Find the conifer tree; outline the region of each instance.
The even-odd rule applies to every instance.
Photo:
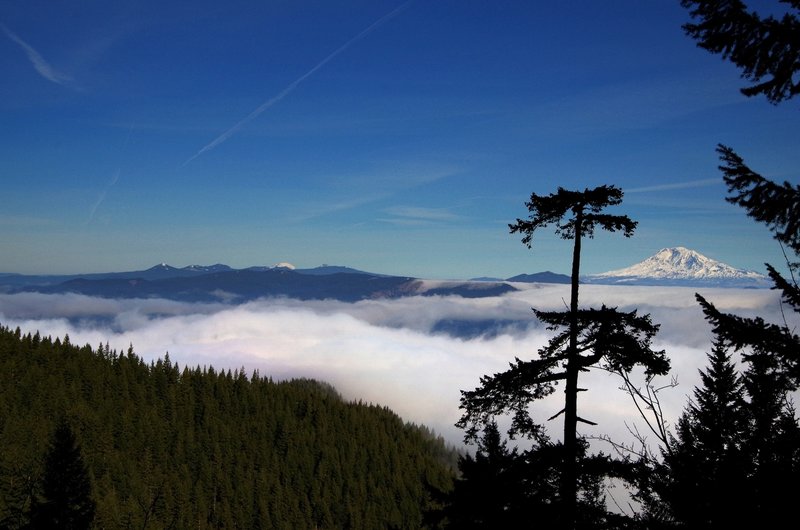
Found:
[[[800,83],[797,78],[800,68],[800,41],[797,37],[800,32],[800,22],[796,14],[787,13],[779,19],[772,16],[763,17],[752,11],[740,0],[682,0],[681,4],[690,11],[693,21],[683,26],[686,33],[697,41],[698,46],[729,60],[742,70],[742,76],[755,84],[740,90],[745,96],[765,95],[769,101],[776,104],[800,93]],[[780,0],[782,4],[790,6],[796,12],[800,11],[800,3],[796,0]]]
[[[669,451],[665,451],[665,465],[669,475],[663,497],[676,519],[693,528],[721,529],[734,527],[741,519],[741,511],[731,509],[731,500],[740,499],[746,490],[746,478],[750,469],[746,456],[746,441],[749,429],[749,420],[743,382],[728,353],[719,342],[708,355],[709,367],[701,373],[702,386],[694,389],[694,398],[678,420],[676,436]]]
[[[800,428],[775,356],[763,351],[749,354],[743,364],[745,370],[740,374],[733,363],[724,340],[718,337],[709,358],[709,368],[701,374],[702,386],[695,389],[694,398],[679,419],[675,435],[668,446],[662,448],[663,462],[643,461],[638,497],[644,506],[643,518],[652,529],[660,524],[702,529],[718,529],[736,527],[777,527],[794,514],[793,502],[800,473]]]
[[[565,408],[552,418],[564,413],[564,428],[558,501],[561,515],[561,527],[570,529],[575,527],[578,508],[579,456],[578,422],[593,423],[578,416],[577,397],[581,390],[578,386],[579,373],[595,365],[613,372],[628,372],[635,366],[643,366],[648,375],[666,374],[670,365],[663,351],[653,351],[649,345],[659,326],[652,324],[648,315],[638,316],[635,311],[628,313],[619,312],[615,308],[579,309],[579,284],[582,238],[591,238],[597,228],[612,232],[621,231],[627,238],[632,235],[637,223],[626,216],[603,213],[606,208],[621,204],[623,192],[614,186],[602,186],[583,191],[571,191],[559,188],[557,192],[546,196],[533,194],[526,205],[530,213],[528,219],[519,219],[509,226],[511,233],[522,233],[522,242],[531,249],[534,231],[552,224],[563,239],[573,240],[570,307],[566,312],[536,312],[537,317],[558,333],[539,353],[539,357],[525,362],[517,358],[508,371],[481,378],[481,384],[475,391],[462,391],[461,408],[465,411],[458,425],[467,430],[467,440],[474,439],[477,432],[498,414],[512,413],[511,435],[540,436],[543,428],[531,418],[529,408],[530,403],[553,393],[558,382],[565,381]]]
[[[64,421],[56,427],[53,435],[51,445],[45,459],[44,473],[41,482],[41,493],[32,503],[30,517],[31,527],[35,529],[50,529],[54,528],[76,530],[90,528],[95,514],[95,502],[92,498],[92,488],[88,472],[83,460],[80,449],[70,425]]]
[[[506,443],[502,438],[496,423],[491,422],[485,427],[475,455],[465,454],[459,461],[460,478],[455,482],[453,490],[444,499],[446,505],[439,515],[446,520],[449,528],[490,530],[497,528],[508,528],[521,526],[530,515],[526,508],[526,499],[529,489],[524,472],[524,462],[516,447],[509,450]],[[544,514],[540,512],[538,516],[540,521],[544,519]]]
[[[797,483],[799,448],[787,440],[795,440],[800,427],[789,397],[800,386],[800,339],[786,319],[781,323],[768,322],[759,317],[747,318],[724,313],[703,297],[696,296],[719,341],[741,353],[747,367],[743,381],[749,399],[750,431],[746,447],[752,471],[749,477],[750,511],[760,524],[774,524],[786,517],[794,517],[791,502],[786,496],[788,484]],[[741,91],[748,96],[763,94],[773,105],[787,101],[800,93],[800,84],[797,78],[800,67],[800,1],[788,0],[782,2],[787,12],[779,19],[750,12],[743,1],[699,0],[682,0],[682,5],[690,10],[692,21],[683,28],[700,46],[729,60],[741,69],[742,76],[757,83]],[[790,276],[785,277],[769,264],[765,264],[774,285],[782,294],[782,302],[800,314],[800,289],[794,275],[799,266],[786,255],[786,247],[797,257],[800,253],[800,186],[771,181],[750,168],[732,148],[719,144],[720,166],[729,194],[726,200],[745,209],[749,216],[768,226],[776,240],[783,246]]]
[[[693,21],[682,26],[686,33],[696,41],[699,47],[721,55],[741,69],[743,77],[754,81],[755,85],[742,89],[742,93],[749,96],[763,94],[773,105],[787,101],[800,93],[800,82],[796,79],[800,68],[800,1],[794,0],[781,1],[791,9],[779,19],[772,16],[763,17],[749,10],[743,1],[703,0],[682,0],[681,4],[688,9]],[[751,169],[731,147],[720,144],[717,148],[722,163],[719,167],[729,191],[726,201],[744,208],[749,216],[767,225],[777,241],[786,246],[797,256],[800,252],[800,186],[786,182],[779,184],[768,179]],[[721,313],[702,297],[697,297],[705,314],[720,335],[738,349],[757,342],[780,358],[795,379],[800,378],[800,362],[794,354],[800,341],[786,326],[769,324],[758,318],[743,319]],[[798,266],[787,259],[792,277],[787,279],[770,264],[766,264],[770,277],[783,294],[783,300],[796,311],[800,311],[800,289],[792,275]]]

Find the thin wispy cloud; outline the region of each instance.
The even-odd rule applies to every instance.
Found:
[[[457,220],[461,217],[445,208],[431,208],[408,206],[395,206],[384,211],[392,217],[380,219],[381,221],[396,224],[403,224],[407,225],[414,224],[424,224],[452,222]]]
[[[292,205],[292,214],[287,216],[286,220],[297,223],[304,222],[330,214],[354,209],[389,198],[401,192],[438,181],[456,174],[458,170],[454,168],[435,165],[428,166],[416,164],[404,167],[404,162],[398,161],[390,165],[394,166],[390,171],[379,167],[361,172],[342,174],[327,174],[324,179],[329,182],[335,182],[347,190],[347,194],[338,200],[333,192],[326,192],[323,200],[306,198],[304,202]],[[404,217],[408,219],[434,218],[443,219],[454,215],[443,209],[419,208],[415,210],[409,207],[396,207],[385,211],[397,219]]]
[[[88,225],[92,222],[99,207],[105,200],[109,191],[119,180],[121,169],[117,168],[111,179],[105,187],[100,193],[96,201],[91,208],[89,217],[86,224]],[[127,146],[130,140],[131,135],[134,128],[134,123],[131,123],[122,146],[123,151]]]
[[[345,51],[354,44],[385,23],[393,18],[409,5],[414,0],[408,0],[370,25],[326,57],[276,95],[270,98],[244,118],[228,129],[184,162],[183,167],[201,155],[213,149],[227,140],[247,124],[291,93],[304,81],[329,62]]]
[[[66,85],[73,80],[71,77],[57,70],[45,60],[39,52],[4,25],[0,23],[0,28],[10,40],[20,46],[27,56],[35,70],[44,78],[54,83],[61,85]]]
[[[286,222],[297,223],[303,223],[329,215],[355,209],[382,199],[384,195],[368,195],[347,199],[324,203],[317,202],[304,204],[295,208],[296,213],[286,218]]]
[[[99,207],[105,200],[109,190],[118,182],[120,175],[120,170],[118,169],[114,174],[109,182],[106,186],[101,192],[91,209],[89,217],[87,221],[87,225],[92,222]]]
[[[641,193],[658,191],[662,191],[693,188],[702,187],[721,184],[722,180],[718,178],[710,178],[708,179],[703,179],[677,183],[664,184],[642,187],[624,189],[625,193]]]

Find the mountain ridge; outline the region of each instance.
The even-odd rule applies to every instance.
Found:
[[[424,295],[458,295],[468,297],[496,296],[517,289],[513,284],[526,283],[567,284],[571,281],[568,275],[547,271],[530,274],[526,273],[504,279],[487,277],[442,282],[436,288],[424,287],[419,278],[372,273],[344,266],[326,264],[312,268],[296,268],[285,261],[272,266],[256,266],[238,269],[219,263],[212,265],[191,265],[180,268],[163,263],[138,271],[61,275],[28,275],[0,272],[0,292],[72,292],[109,297],[155,297],[159,296],[190,301],[234,300],[245,301],[264,296],[278,296],[306,299],[334,298],[345,301],[353,301],[367,298]],[[760,288],[771,287],[768,277],[756,272],[736,268],[705,256],[696,251],[678,246],[663,248],[653,255],[631,266],[598,274],[581,276],[580,281],[585,284]]]
[[[346,267],[325,265],[312,269],[294,269],[281,264],[274,267],[255,267],[236,269],[221,265],[178,268],[163,263],[142,271],[59,276],[0,275],[0,293],[37,292],[47,294],[59,294],[72,293],[105,298],[161,298],[190,302],[223,302],[242,303],[261,298],[289,298],[303,300],[315,300],[332,299],[345,302],[382,298],[397,298],[409,296],[458,296],[474,298],[500,295],[517,289],[503,281],[482,283],[458,281],[432,288],[418,278],[369,273]]]

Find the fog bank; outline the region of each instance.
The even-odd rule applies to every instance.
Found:
[[[408,421],[425,424],[455,443],[460,443],[463,433],[452,425],[458,420],[460,391],[474,389],[482,375],[503,371],[515,357],[530,358],[551,336],[535,319],[531,309],[562,309],[569,298],[569,286],[550,284],[519,284],[523,290],[497,297],[467,299],[458,297],[410,297],[391,300],[371,300],[354,303],[269,299],[236,306],[221,304],[190,304],[164,300],[110,300],[77,295],[47,295],[32,293],[0,295],[0,324],[58,338],[68,334],[73,344],[107,344],[120,351],[130,346],[148,362],[168,353],[181,366],[214,366],[216,370],[242,368],[275,378],[312,377],[332,383],[346,399],[385,404]],[[675,420],[698,381],[697,370],[704,367],[712,336],[691,289],[674,287],[625,287],[586,285],[581,288],[581,305],[598,307],[603,304],[625,310],[639,309],[661,325],[655,347],[666,349],[680,386],[662,393],[668,417]],[[590,435],[610,434],[617,439],[629,439],[626,423],[641,423],[617,379],[597,370],[583,376],[581,386],[590,389],[579,397],[581,416],[598,423],[598,427],[581,426],[582,433]],[[775,322],[782,322],[778,293],[769,290],[705,289],[700,293],[723,310],[747,316],[758,315]],[[560,410],[562,393],[558,392],[535,407],[537,417],[543,421]],[[487,333],[454,333],[441,322],[458,323],[462,330],[477,322]],[[548,424],[552,437],[559,437],[561,420]]]

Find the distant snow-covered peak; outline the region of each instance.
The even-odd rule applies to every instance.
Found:
[[[227,265],[218,263],[213,265],[199,265],[195,264],[184,267],[183,270],[191,272],[197,272],[201,273],[212,272],[217,272],[233,270]]]
[[[597,275],[604,277],[635,276],[653,278],[676,279],[687,279],[764,277],[755,272],[736,268],[707,257],[693,250],[678,246],[659,250],[656,254],[639,263],[626,268],[611,271]]]
[[[274,265],[273,268],[278,269],[282,268],[283,269],[295,270],[296,268],[293,264],[286,262],[281,262]]]
[[[161,270],[166,271],[172,271],[177,270],[176,268],[171,266],[164,262],[161,263],[154,266],[147,270],[153,271],[157,271]]]
[[[599,281],[615,280],[619,282],[634,283],[651,280],[672,281],[733,282],[757,283],[767,283],[766,277],[756,272],[737,268],[731,266],[703,255],[696,251],[679,246],[661,249],[654,255],[638,263],[626,268],[610,271],[592,276],[590,280]]]

